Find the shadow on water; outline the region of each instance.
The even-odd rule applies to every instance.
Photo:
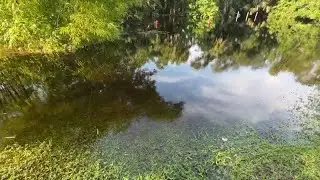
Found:
[[[137,63],[124,55],[129,52],[122,51],[114,44],[114,48],[96,47],[94,49],[85,49],[72,55],[65,55],[54,57],[45,57],[46,65],[39,67],[39,72],[31,72],[35,68],[32,63],[29,70],[26,65],[26,74],[22,76],[16,75],[22,82],[10,81],[8,78],[2,86],[1,100],[2,110],[4,115],[2,120],[1,131],[2,137],[15,135],[17,141],[28,143],[33,141],[44,140],[52,138],[56,140],[62,139],[67,140],[64,143],[87,141],[111,132],[115,133],[125,131],[135,121],[142,117],[147,117],[152,120],[168,122],[174,121],[181,115],[183,108],[183,102],[173,102],[164,100],[156,90],[155,81],[151,78],[156,72],[140,68],[134,63]],[[24,57],[15,57],[18,61],[27,63],[38,60],[36,56]],[[60,70],[61,62],[64,62],[64,68]],[[10,84],[15,82],[15,87]],[[50,71],[54,71],[52,77]]]

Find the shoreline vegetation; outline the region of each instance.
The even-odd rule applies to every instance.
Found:
[[[30,1],[22,0],[5,0],[0,2],[0,17],[4,20],[0,24],[0,67],[5,69],[10,59],[16,59],[15,56],[39,55],[50,56],[73,54],[87,48],[93,48],[98,45],[123,42],[134,44],[141,37],[146,42],[135,47],[137,52],[134,56],[150,55],[144,58],[151,58],[156,54],[166,56],[159,60],[167,64],[169,59],[178,63],[186,61],[188,54],[189,42],[196,43],[205,52],[202,58],[191,63],[193,68],[198,69],[206,67],[212,60],[216,61],[213,71],[220,72],[230,68],[242,66],[262,67],[269,63],[272,64],[269,73],[276,76],[279,72],[286,71],[294,73],[297,77],[297,81],[309,85],[320,84],[320,50],[320,15],[319,10],[320,4],[319,0],[303,0],[299,1],[277,0],[262,0],[236,1],[232,0],[218,1],[199,0],[195,1],[189,0],[168,1],[160,0],[132,0],[128,1],[118,0],[113,2],[101,0],[83,2],[79,0],[66,1],[62,0],[52,2],[48,0],[34,0]],[[162,52],[149,52],[149,49],[154,47],[156,51],[159,43],[166,44],[169,48]],[[158,22],[157,29],[154,22]]]
[[[161,19],[163,16],[169,18],[169,25],[165,22],[157,22],[161,33],[161,27],[168,28],[175,31],[180,28],[184,31],[189,30],[194,37],[203,38],[209,35],[212,39],[232,40],[233,36],[247,36],[254,33],[258,38],[269,36],[270,39],[275,39],[281,51],[285,52],[290,49],[296,49],[302,51],[310,56],[315,57],[320,54],[312,54],[308,49],[319,49],[320,27],[320,16],[319,12],[320,4],[317,0],[301,0],[297,1],[279,0],[258,0],[233,2],[232,0],[220,1],[213,1],[201,0],[197,1],[181,0],[176,2],[157,0],[153,1],[135,0],[126,1],[122,0],[110,1],[98,0],[85,2],[78,0],[67,1],[63,0],[54,1],[46,0],[5,0],[0,3],[0,16],[2,20],[0,27],[0,54],[20,54],[35,53],[48,54],[60,52],[73,52],[80,48],[90,45],[118,39],[122,33],[135,32],[147,32],[158,28],[153,27],[155,20]],[[183,19],[181,14],[188,14]],[[180,18],[183,22],[175,22]]]
[[[121,28],[121,23],[129,7],[140,2],[134,0],[124,1],[126,0],[107,1],[101,0],[89,1],[73,0],[69,1],[61,0],[54,1],[46,0],[5,0],[0,2],[0,16],[2,21],[0,25],[0,43],[2,47],[2,52],[7,52],[17,54],[20,52],[23,54],[30,53],[43,53],[48,54],[56,52],[71,52],[77,49],[94,42],[111,41],[115,39],[119,36]]]

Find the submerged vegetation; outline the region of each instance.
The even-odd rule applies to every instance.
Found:
[[[170,137],[162,151],[151,151],[151,149],[143,149],[143,147],[161,148],[160,146],[146,139],[135,145],[135,150],[140,150],[131,152],[130,156],[121,154],[126,152],[115,144],[117,139],[112,140],[109,145],[113,145],[114,147],[109,147],[107,152],[101,152],[88,149],[84,150],[75,147],[71,147],[64,149],[54,144],[50,141],[23,146],[17,145],[10,146],[0,152],[0,157],[2,178],[31,178],[35,177],[39,178],[70,179],[79,178],[84,179],[89,178],[94,179],[98,178],[119,179],[152,179],[156,180],[167,179],[203,179],[212,178],[237,179],[319,179],[320,157],[320,150],[318,146],[314,145],[295,145],[273,144],[264,140],[253,134],[241,135],[230,139],[230,142],[219,143],[213,135],[205,134],[205,132],[200,133],[197,137],[190,137],[186,134],[176,134],[178,130],[170,130],[165,132]],[[153,160],[142,165],[134,162],[132,158],[139,161],[147,157]],[[156,135],[164,138],[164,128],[160,131],[155,131]],[[191,147],[186,146],[186,143],[192,143]]]

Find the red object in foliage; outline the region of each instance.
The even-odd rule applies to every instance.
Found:
[[[154,26],[157,30],[159,26],[159,21],[157,19],[154,23]]]
[[[209,19],[208,24],[208,28],[211,28],[211,21]]]
[[[212,26],[212,19],[209,19],[208,22],[208,28],[211,28]]]

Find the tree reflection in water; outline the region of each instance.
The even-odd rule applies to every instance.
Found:
[[[45,140],[51,138],[60,141],[62,137],[64,143],[77,143],[91,141],[96,137],[111,132],[117,132],[126,131],[132,122],[138,120],[142,117],[147,117],[151,120],[171,122],[178,118],[181,114],[183,109],[183,102],[173,102],[167,101],[160,96],[156,90],[155,81],[151,78],[157,71],[150,71],[141,68],[133,62],[131,57],[116,46],[110,49],[101,46],[96,50],[88,48],[80,51],[72,55],[65,55],[54,57],[47,57],[46,63],[39,67],[38,71],[32,71],[34,67],[30,63],[35,56],[25,57],[27,56],[19,57],[26,69],[30,66],[29,73],[17,77],[22,80],[18,83],[8,78],[2,86],[1,97],[2,112],[6,114],[7,121],[3,121],[0,132],[2,136],[17,135],[16,139],[24,143],[28,143],[34,140]],[[12,68],[11,74],[17,69]],[[53,58],[59,58],[59,61]],[[64,68],[60,68],[63,64]]]

